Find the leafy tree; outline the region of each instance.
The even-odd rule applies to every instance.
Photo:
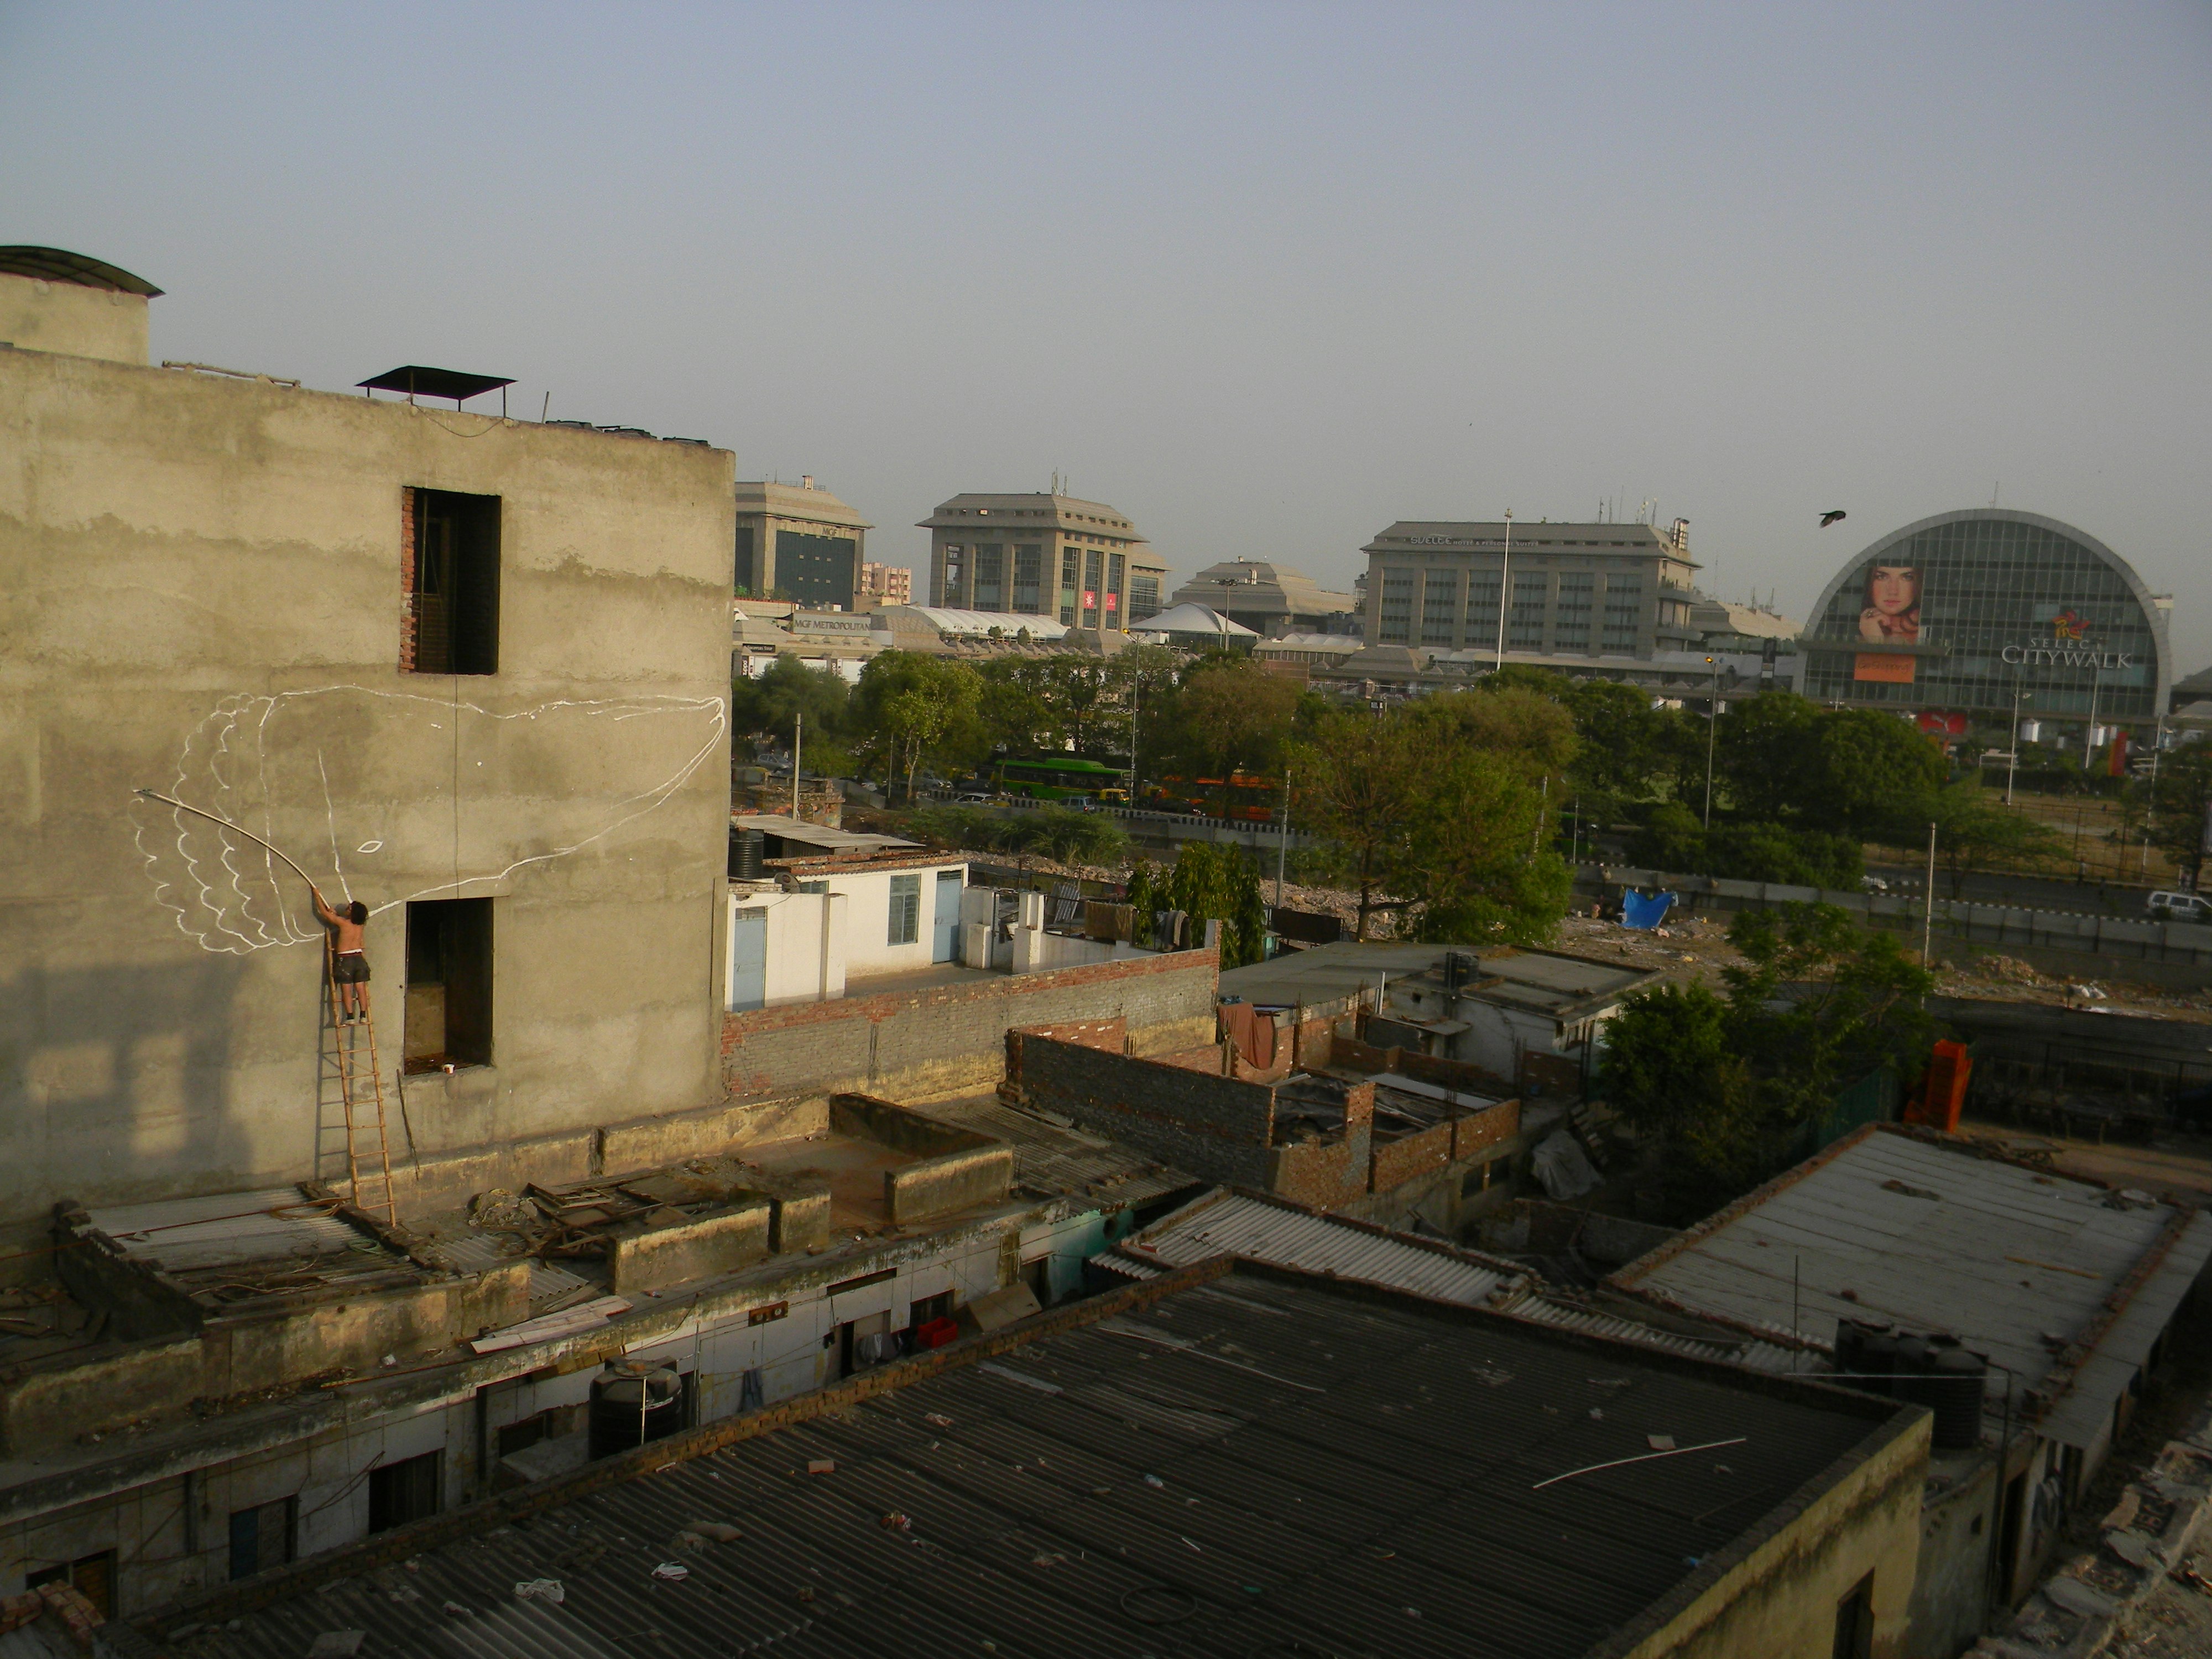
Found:
[[[1724,969],[1737,1043],[1761,1079],[1770,1109],[1790,1124],[1801,1124],[1828,1107],[1838,1088],[1884,1063],[1911,1076],[1923,1065],[1935,1028],[1923,1005],[1935,981],[1932,974],[1910,957],[1895,933],[1860,927],[1848,911],[1817,903],[1737,913],[1729,933],[1745,963]]]
[[[1222,921],[1221,965],[1225,969],[1261,960],[1264,951],[1266,918],[1256,869],[1237,848],[1204,841],[1184,843],[1167,883],[1170,907],[1188,912],[1195,930],[1208,920]]]
[[[1772,822],[1795,817],[1809,782],[1810,762],[1822,711],[1817,704],[1795,694],[1769,691],[1733,702],[1714,733],[1715,769],[1728,801],[1746,818]]]
[[[1364,941],[1403,861],[1408,825],[1422,798],[1428,750],[1410,723],[1395,714],[1345,708],[1324,716],[1293,763],[1297,800],[1303,823],[1340,848],[1344,877],[1359,893],[1354,938]]]
[[[1685,1218],[1703,1213],[1753,1186],[1794,1152],[1805,1126],[1828,1110],[1838,1090],[1881,1064],[1915,1075],[1923,1062],[1935,1027],[1921,1006],[1934,981],[1888,933],[1863,930],[1840,908],[1814,904],[1736,915],[1729,935],[1746,963],[1724,971],[1725,999],[1698,986],[1662,986],[1632,994],[1607,1027],[1604,1079],[1608,1098],[1630,1122],[1658,1142],[1670,1199]]]
[[[1769,823],[1717,823],[1709,831],[1686,806],[1671,800],[1652,808],[1630,848],[1632,860],[1656,870],[1836,890],[1856,889],[1864,872],[1860,844],[1850,836]]]
[[[1675,800],[1659,803],[1646,814],[1644,823],[1628,846],[1629,857],[1634,863],[1646,868],[1668,872],[1705,873],[1705,838],[1698,814]]]
[[[890,650],[872,659],[864,669],[854,699],[853,720],[864,750],[884,766],[886,776],[903,793],[910,795],[913,777],[924,758],[975,721],[981,689],[981,678],[967,665],[915,653]]]
[[[2193,889],[2202,889],[2207,836],[2212,830],[2212,740],[2189,744],[2160,758],[2155,786],[2142,785],[2147,801],[2150,841],[2173,858]]]
[[[1936,862],[1949,878],[1952,898],[1960,899],[1967,876],[1986,870],[2030,866],[2063,856],[2067,844],[2049,825],[2024,813],[2003,806],[1975,779],[1968,778],[1950,784],[1903,810],[1881,838],[1890,844],[1916,851],[1925,848],[1928,824],[1936,825]]]
[[[782,653],[758,678],[733,679],[731,708],[732,730],[739,735],[770,737],[787,747],[791,742],[796,717],[803,713],[807,739],[832,737],[844,731],[851,688],[835,670],[808,668],[794,653]]]
[[[1891,714],[1869,709],[1820,711],[1807,789],[1796,804],[1798,814],[1811,822],[1868,836],[1897,818],[1914,801],[1941,788],[1948,769],[1942,755],[1914,726]]]
[[[1224,779],[1235,769],[1269,776],[1278,772],[1302,695],[1296,683],[1242,658],[1202,665],[1190,672],[1177,690],[1171,726],[1161,734],[1165,740],[1156,750],[1172,769],[1183,769],[1185,775]]]
[[[1133,868],[1126,888],[1126,901],[1135,911],[1141,925],[1163,907],[1158,889],[1158,873],[1150,860],[1139,857]]]
[[[1571,872],[1550,845],[1553,815],[1539,787],[1520,770],[1529,760],[1526,750],[1500,752],[1462,746],[1433,753],[1421,773],[1419,805],[1409,819],[1391,884],[1409,906],[1401,932],[1413,938],[1437,942],[1539,944],[1551,936],[1571,897]]]
[[[1532,781],[1542,777],[1562,778],[1576,757],[1577,741],[1572,714],[1562,703],[1523,684],[1510,684],[1496,690],[1488,690],[1500,677],[1492,674],[1479,690],[1440,694],[1408,706],[1411,718],[1441,744],[1463,744],[1500,759]]]
[[[1587,792],[1632,798],[1649,795],[1665,766],[1670,711],[1655,708],[1650,694],[1639,688],[1613,681],[1591,681],[1569,686],[1560,698],[1574,721],[1577,745],[1571,775],[1577,787]]]

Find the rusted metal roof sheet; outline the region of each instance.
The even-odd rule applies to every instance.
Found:
[[[1808,1352],[1750,1338],[1734,1339],[1717,1330],[1710,1337],[1688,1336],[1577,1305],[1572,1302],[1533,1291],[1502,1304],[1500,1310],[1540,1323],[1699,1358],[1745,1366],[1771,1374],[1809,1374],[1826,1367]]]

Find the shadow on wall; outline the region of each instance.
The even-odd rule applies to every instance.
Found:
[[[270,1158],[232,1116],[225,1096],[246,960],[211,955],[187,964],[33,969],[0,981],[0,1228],[43,1223],[54,1201],[66,1197],[95,1204],[225,1188],[261,1172]],[[283,1160],[304,1173],[312,1146],[312,1103],[300,1103],[300,1157]],[[303,1053],[313,1054],[319,1012],[313,1007],[294,1017]]]

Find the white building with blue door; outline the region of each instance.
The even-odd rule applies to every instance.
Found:
[[[726,1008],[735,1012],[842,997],[850,988],[889,989],[916,975],[957,969],[961,911],[969,863],[962,855],[913,854],[773,861],[761,882],[731,882]]]

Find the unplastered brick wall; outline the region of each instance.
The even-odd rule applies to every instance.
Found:
[[[922,990],[858,996],[730,1014],[725,1018],[721,1049],[725,1085],[730,1099],[742,1100],[807,1092],[856,1092],[914,1100],[992,1088],[1002,1075],[1006,1032],[1012,1029],[1120,1022],[1127,1047],[1140,1054],[1188,1047],[1212,1038],[1218,961],[1213,951],[1194,951],[1124,959],[1032,975],[967,981]]]
[[[1209,1180],[1262,1187],[1268,1184],[1274,1126],[1274,1091],[1272,1086],[1214,1076],[1157,1060],[1121,1055],[1024,1031],[1008,1036],[1023,1101],[1065,1115],[1081,1125]]]
[[[403,672],[414,672],[416,661],[416,490],[410,487],[401,489],[400,558],[402,605],[399,666]]]

